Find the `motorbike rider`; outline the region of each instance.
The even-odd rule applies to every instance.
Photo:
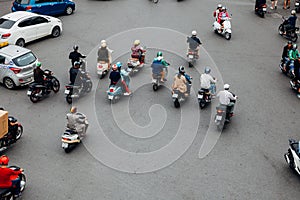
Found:
[[[202,44],[200,40],[197,36],[197,34],[196,30],[194,30],[192,31],[192,35],[191,37],[187,37],[187,43],[189,43],[189,50],[187,51],[191,50],[196,52],[196,57],[198,60],[199,56],[199,49],[201,44]]]
[[[258,9],[262,7],[262,5],[265,5],[266,4],[266,0],[256,0],[255,7],[256,12]]]
[[[286,71],[290,71],[293,72],[294,68],[294,62],[300,55],[298,50],[297,49],[297,44],[293,44],[293,46],[291,50],[290,50],[288,54],[289,54],[289,63],[286,67]]]
[[[4,136],[4,139],[8,139],[7,138],[10,134],[12,137],[12,141],[10,142],[15,143],[16,141],[18,129],[18,124],[17,119],[16,121],[13,117],[9,116],[8,117],[8,132],[6,136],[5,138]],[[0,110],[4,111],[4,108],[2,107],[0,107]]]
[[[217,22],[218,16],[218,15],[221,11],[222,13],[222,4],[218,4],[217,7],[217,9],[213,12],[213,16]]]
[[[116,85],[121,78],[121,75],[119,71],[118,72],[118,68],[116,64],[112,65],[112,70],[109,76],[110,81],[111,79],[110,85]]]
[[[129,72],[125,71],[127,70],[121,69],[122,68],[122,64],[121,62],[117,62],[116,65],[121,76],[121,82],[123,86],[124,87],[126,92],[123,94],[126,96],[131,94],[131,91],[129,89],[130,78],[129,77]]]
[[[282,63],[284,64],[284,68],[285,68],[287,63],[288,63],[289,59],[289,52],[292,48],[293,46],[292,41],[288,41],[287,45],[284,46],[282,54]]]
[[[33,71],[34,73],[34,82],[40,84],[44,85],[44,77],[45,73],[41,68],[41,63],[39,62],[37,62]]]
[[[204,93],[206,93],[210,92],[213,96],[214,95],[214,91],[210,91],[214,89],[211,86],[211,85],[216,83],[217,80],[210,75],[211,69],[209,67],[205,67],[204,74],[201,74],[200,79],[200,88],[206,92]]]
[[[74,63],[77,62],[75,61],[80,62],[80,58],[86,58],[86,56],[81,54],[81,53],[78,52],[79,47],[77,46],[79,45],[75,45],[73,46],[73,50],[71,53],[70,51],[69,58],[71,61],[71,66],[74,66]]]
[[[299,84],[296,82],[300,81],[300,57],[299,57],[295,60],[294,65],[294,79],[293,77],[292,82],[295,84]],[[298,88],[297,93],[297,97],[300,98],[300,93]],[[298,87],[300,87],[299,85]]]
[[[112,50],[110,50],[107,46],[107,44],[105,40],[101,40],[101,46],[98,50],[98,56],[97,60],[98,62],[103,61],[107,63],[108,63],[108,70],[110,69],[111,59],[111,54]]]
[[[230,101],[232,100],[236,100],[237,98],[237,96],[232,96],[234,95],[230,92],[229,91],[230,85],[228,84],[224,84],[224,90],[219,92],[217,95],[218,98],[219,96],[219,101],[221,105],[226,105],[227,108],[226,111],[227,114],[233,114],[234,104],[236,103]],[[229,119],[226,120],[229,121]]]
[[[188,87],[187,88],[187,83],[191,83],[191,77],[185,73],[185,69],[184,66],[180,66],[178,70],[178,73],[175,75],[173,84],[172,85],[172,92],[176,89],[178,90],[186,96],[190,95],[189,94]]]
[[[295,29],[297,19],[296,12],[297,11],[293,10],[291,11],[291,15],[287,20],[283,27],[284,29],[284,33],[282,34],[286,34],[289,30],[291,30]]]
[[[76,85],[80,85],[81,81],[80,83],[81,78],[80,63],[79,61],[75,61],[73,67],[71,67],[69,71],[70,79],[70,85],[75,85],[75,81],[76,83]],[[80,77],[77,78],[78,74]]]
[[[144,50],[140,45],[140,40],[135,40],[133,44],[133,47],[131,47],[132,54],[131,55],[132,58],[138,58],[140,63],[141,63],[145,62],[143,60],[143,56]]]
[[[164,73],[165,75],[164,70],[165,66],[159,61],[161,60],[154,60],[152,63],[151,67],[152,69],[152,77],[155,78],[155,76],[159,76],[159,75],[161,76],[161,80],[159,81],[164,82]]]
[[[15,197],[19,197],[21,195],[20,192],[20,187],[21,187],[20,183],[21,181],[19,177],[19,174],[21,174],[21,170],[17,171],[11,170],[13,169],[8,168],[9,158],[8,156],[4,155],[3,154],[0,158],[0,188],[11,188],[12,192],[13,193]]]
[[[224,27],[224,24],[223,24],[226,19],[229,18],[229,13],[228,15],[227,9],[224,5],[222,8],[222,13],[221,11],[218,15],[218,19],[217,21],[221,26],[219,30],[219,32],[223,32],[222,31]]]
[[[67,121],[67,128],[68,128],[74,131],[79,135],[80,139],[81,139],[86,135],[86,131],[88,127],[88,123],[87,123],[85,115],[82,114],[77,112],[77,107],[73,106],[72,106],[69,113],[66,115]]]

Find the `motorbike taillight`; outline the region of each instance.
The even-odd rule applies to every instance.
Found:
[[[103,67],[100,63],[98,66],[99,69],[103,68]]]
[[[110,88],[109,92],[110,90],[110,92],[114,92],[114,88]]]
[[[223,113],[223,110],[217,110],[218,115],[219,114]]]

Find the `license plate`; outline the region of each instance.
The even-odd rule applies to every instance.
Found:
[[[296,6],[299,6],[299,3],[295,3]]]
[[[263,8],[263,12],[264,10],[266,13],[267,9],[268,8]]]
[[[113,96],[109,95],[108,98],[110,100],[114,99],[113,98]]]
[[[299,34],[299,31],[295,31],[296,34]]]
[[[178,96],[178,94],[173,94],[172,96],[173,98],[177,98]]]
[[[193,55],[189,55],[189,58],[193,59],[191,58],[195,57]]]
[[[198,98],[202,99],[203,97],[203,95],[198,94]]]
[[[222,116],[218,115],[216,116],[216,120],[221,120],[222,118]]]
[[[67,96],[70,92],[70,90],[65,90],[64,92]]]
[[[62,148],[68,148],[68,143],[62,143]]]
[[[27,91],[27,95],[30,96],[32,93],[32,91]]]

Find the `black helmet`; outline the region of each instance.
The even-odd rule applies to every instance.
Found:
[[[179,69],[178,67],[179,73],[185,73],[185,70],[184,66],[180,66]]]
[[[287,45],[288,44],[292,44],[292,41],[288,41]]]
[[[76,52],[77,51],[79,47],[77,46],[79,45],[74,45],[73,48]]]

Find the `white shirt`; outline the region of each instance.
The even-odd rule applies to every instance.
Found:
[[[209,89],[211,84],[212,83],[216,83],[216,80],[213,79],[211,75],[207,74],[201,74],[200,79],[200,87],[205,89]]]
[[[230,91],[224,90],[222,91],[220,91],[217,95],[217,97],[219,97],[220,104],[227,105],[230,103],[230,100],[234,100],[237,98],[233,96],[232,93],[228,92]]]

